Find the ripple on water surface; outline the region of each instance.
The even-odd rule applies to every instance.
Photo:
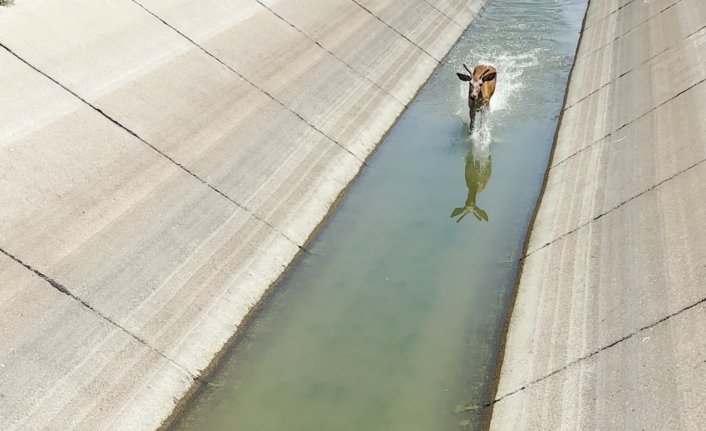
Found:
[[[483,412],[472,407],[486,402],[497,356],[498,340],[526,231],[543,178],[585,7],[585,0],[490,0],[392,130],[311,246],[311,251],[295,265],[245,333],[176,424],[174,429],[263,431],[278,430],[383,430],[388,431],[476,429]],[[455,77],[465,61],[470,67],[483,60],[498,68],[497,88],[489,111],[469,137],[465,85]]]

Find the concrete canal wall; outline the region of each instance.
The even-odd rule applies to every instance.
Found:
[[[706,248],[706,4],[703,0],[590,0],[544,193],[530,237],[508,331],[490,428],[494,430],[548,430],[571,429],[598,430],[703,430],[706,424]]]
[[[16,0],[13,7],[0,8],[0,381],[0,430],[71,429],[155,429],[166,419],[300,249],[388,129],[481,7],[484,0],[62,0]]]

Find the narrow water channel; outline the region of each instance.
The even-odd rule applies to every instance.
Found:
[[[465,407],[486,403],[497,357],[498,341],[527,229],[541,185],[587,0],[490,0],[400,119],[311,245],[311,252],[299,260],[173,428],[177,430],[298,431],[389,431],[479,429],[482,419],[480,411]],[[470,67],[482,60],[495,64],[498,70],[497,88],[487,117],[469,137],[465,85],[454,75],[465,61]]]

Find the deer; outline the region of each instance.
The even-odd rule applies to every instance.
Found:
[[[464,62],[463,66],[469,74],[457,73],[458,78],[462,81],[469,82],[468,104],[469,108],[470,126],[471,133],[473,130],[476,113],[488,109],[491,98],[495,90],[497,72],[496,68],[491,65],[481,63],[476,66],[472,72]]]

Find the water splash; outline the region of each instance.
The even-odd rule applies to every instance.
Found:
[[[534,49],[526,52],[514,54],[501,53],[496,50],[479,49],[470,51],[465,57],[478,60],[472,64],[483,63],[493,65],[498,71],[496,90],[491,100],[489,112],[480,112],[476,118],[476,124],[470,136],[471,144],[479,151],[486,151],[492,141],[492,132],[495,125],[507,118],[518,105],[518,101],[523,100],[526,77],[530,71],[538,66],[541,53],[541,49]],[[468,84],[459,80],[456,102],[456,114],[467,127],[469,122],[467,101],[468,93]],[[460,65],[464,60],[460,58],[454,58],[450,61]]]
[[[521,98],[521,91],[525,86],[523,82],[523,77],[529,69],[539,66],[540,49],[535,49],[525,53],[512,55],[489,52],[479,53],[472,52],[468,54],[468,58],[480,58],[476,63],[483,63],[493,65],[498,71],[496,90],[491,101],[490,109],[491,113],[512,110],[513,102]],[[468,84],[459,80],[458,92],[457,115],[467,117],[467,104]],[[456,63],[462,63],[461,58]]]
[[[485,410],[473,408],[487,403],[507,304],[526,231],[542,181],[556,124],[553,115],[559,112],[586,0],[488,0],[485,8],[387,136],[371,163],[375,168],[363,172],[311,246],[315,253],[305,254],[260,313],[217,373],[182,418],[178,430],[282,430],[336,431],[482,430]],[[464,62],[471,67],[484,59],[499,69],[498,86],[489,111],[473,134],[468,133],[467,90],[456,77]],[[576,16],[565,18],[565,8],[576,4]],[[460,224],[455,223],[468,206],[470,210]]]

